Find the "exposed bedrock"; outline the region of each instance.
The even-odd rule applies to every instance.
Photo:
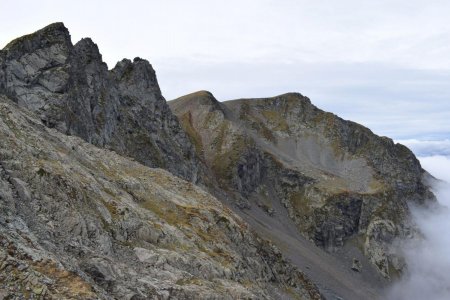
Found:
[[[403,266],[391,248],[393,239],[407,237],[414,233],[414,225],[410,223],[408,203],[422,204],[435,198],[422,178],[429,176],[421,167],[419,162],[410,150],[388,138],[376,136],[369,129],[350,121],[346,121],[330,113],[324,112],[312,105],[309,99],[297,93],[290,93],[271,98],[257,99],[242,99],[219,103],[210,92],[200,91],[169,102],[172,109],[196,146],[197,153],[208,165],[225,188],[236,194],[239,206],[249,206],[248,199],[253,199],[270,214],[276,213],[271,207],[274,201],[282,203],[291,219],[296,223],[299,230],[317,245],[331,252],[340,248],[348,241],[355,242],[384,277],[397,276]]]

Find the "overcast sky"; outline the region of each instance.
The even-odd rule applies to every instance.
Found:
[[[312,102],[321,108],[366,125],[377,133],[397,139],[432,140],[450,139],[450,1],[384,0],[373,1],[355,0],[345,1],[257,0],[199,1],[175,0],[153,1],[48,1],[0,1],[0,44],[4,45],[15,37],[32,32],[52,22],[63,21],[69,29],[74,43],[83,37],[90,37],[98,44],[104,59],[111,69],[122,57],[133,58],[137,56],[148,59],[155,68],[164,96],[169,100],[193,91],[203,89],[211,91],[220,100],[248,97],[272,96],[291,91],[297,91],[311,98]]]

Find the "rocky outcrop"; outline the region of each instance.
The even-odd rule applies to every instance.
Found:
[[[82,299],[281,299],[289,298],[322,299],[316,287],[300,272],[286,261],[275,246],[252,233],[244,222],[212,196],[200,188],[161,169],[152,169],[108,150],[97,148],[77,137],[67,136],[54,129],[44,126],[35,114],[0,96],[0,212],[0,295],[5,297],[59,299],[65,298]]]
[[[277,214],[271,207],[277,202],[282,204],[300,231],[317,245],[331,252],[338,250],[348,241],[357,241],[357,248],[362,249],[383,276],[389,277],[400,272],[402,265],[398,264],[399,259],[390,248],[394,239],[411,235],[415,231],[409,221],[408,201],[420,204],[435,198],[421,178],[427,174],[410,150],[386,137],[378,137],[365,127],[320,110],[311,104],[310,100],[300,94],[292,93],[264,99],[244,99],[219,103],[209,92],[196,92],[168,103],[195,144],[199,156],[205,160],[223,186],[232,193],[240,206],[251,206],[249,201],[254,201],[268,213]]]
[[[104,62],[96,44],[86,37],[73,46],[68,31],[62,23],[54,23],[34,33],[17,39],[8,44],[0,53],[0,93],[7,95],[20,105],[38,114],[43,123],[66,134],[78,136],[95,145],[111,149],[120,154],[132,157],[149,167],[160,167],[168,170],[176,175],[194,182],[199,181],[199,163],[195,155],[195,150],[166,103],[159,88],[154,70],[148,61],[138,58],[132,61],[125,59],[118,63],[111,71]]]
[[[122,60],[109,71],[94,41],[86,37],[73,45],[68,31],[61,22],[10,42],[0,53],[0,292],[0,298],[14,295],[22,298],[145,299],[239,298],[252,299],[288,298],[317,299],[322,296],[307,276],[312,276],[322,291],[332,298],[343,297],[347,299],[377,298],[379,274],[387,278],[398,275],[404,264],[392,247],[395,239],[416,234],[414,226],[409,221],[408,203],[422,204],[434,197],[423,178],[431,178],[409,150],[388,138],[375,136],[369,129],[318,109],[304,96],[293,92],[271,98],[218,102],[210,92],[197,92],[167,103],[161,94],[155,73],[148,61],[139,58]],[[285,255],[304,271],[306,276],[284,259]],[[256,235],[271,237],[279,248]],[[342,257],[340,262],[317,247]],[[252,232],[244,222],[252,223]]]

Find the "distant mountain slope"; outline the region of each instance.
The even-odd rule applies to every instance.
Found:
[[[388,138],[375,136],[369,129],[349,121],[345,121],[330,113],[324,112],[312,105],[309,99],[299,94],[293,93],[262,99],[244,99],[219,103],[210,92],[203,91],[184,96],[169,103],[196,148],[198,154],[208,165],[226,190],[233,191],[241,206],[251,206],[252,201],[272,216],[283,212],[273,210],[275,205],[282,204],[301,232],[315,243],[331,252],[339,250],[347,242],[356,243],[385,277],[398,274],[403,266],[389,248],[394,238],[411,235],[412,225],[409,221],[408,201],[421,204],[434,197],[422,179],[427,175],[411,151]]]
[[[112,70],[108,70],[96,45],[89,38],[83,39],[72,46],[69,33],[62,23],[54,23],[34,33],[19,38],[9,43],[0,53],[0,93],[4,93],[19,104],[37,113],[44,124],[50,127],[54,127],[64,133],[78,136],[95,145],[109,148],[121,154],[132,157],[147,166],[164,168],[181,177],[196,182],[199,176],[199,165],[193,148],[178,122],[177,118],[173,116],[161,94],[153,67],[145,60],[136,57],[133,61],[125,59],[118,63]]]

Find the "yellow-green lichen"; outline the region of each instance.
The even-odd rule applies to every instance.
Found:
[[[212,163],[212,168],[214,172],[218,175],[218,178],[222,178],[229,181],[233,178],[233,170],[236,166],[239,159],[246,148],[250,146],[248,140],[241,136],[236,136],[236,137],[232,144],[225,153],[220,154],[215,157]]]
[[[180,116],[179,119],[182,126],[184,130],[187,134],[195,148],[196,152],[199,156],[202,156],[203,146],[202,139],[200,135],[196,130],[193,125],[192,115],[191,112],[186,112],[186,113]]]
[[[262,110],[261,113],[265,118],[271,126],[272,130],[277,131],[285,132],[289,132],[289,126],[284,116],[277,111],[271,110]]]

